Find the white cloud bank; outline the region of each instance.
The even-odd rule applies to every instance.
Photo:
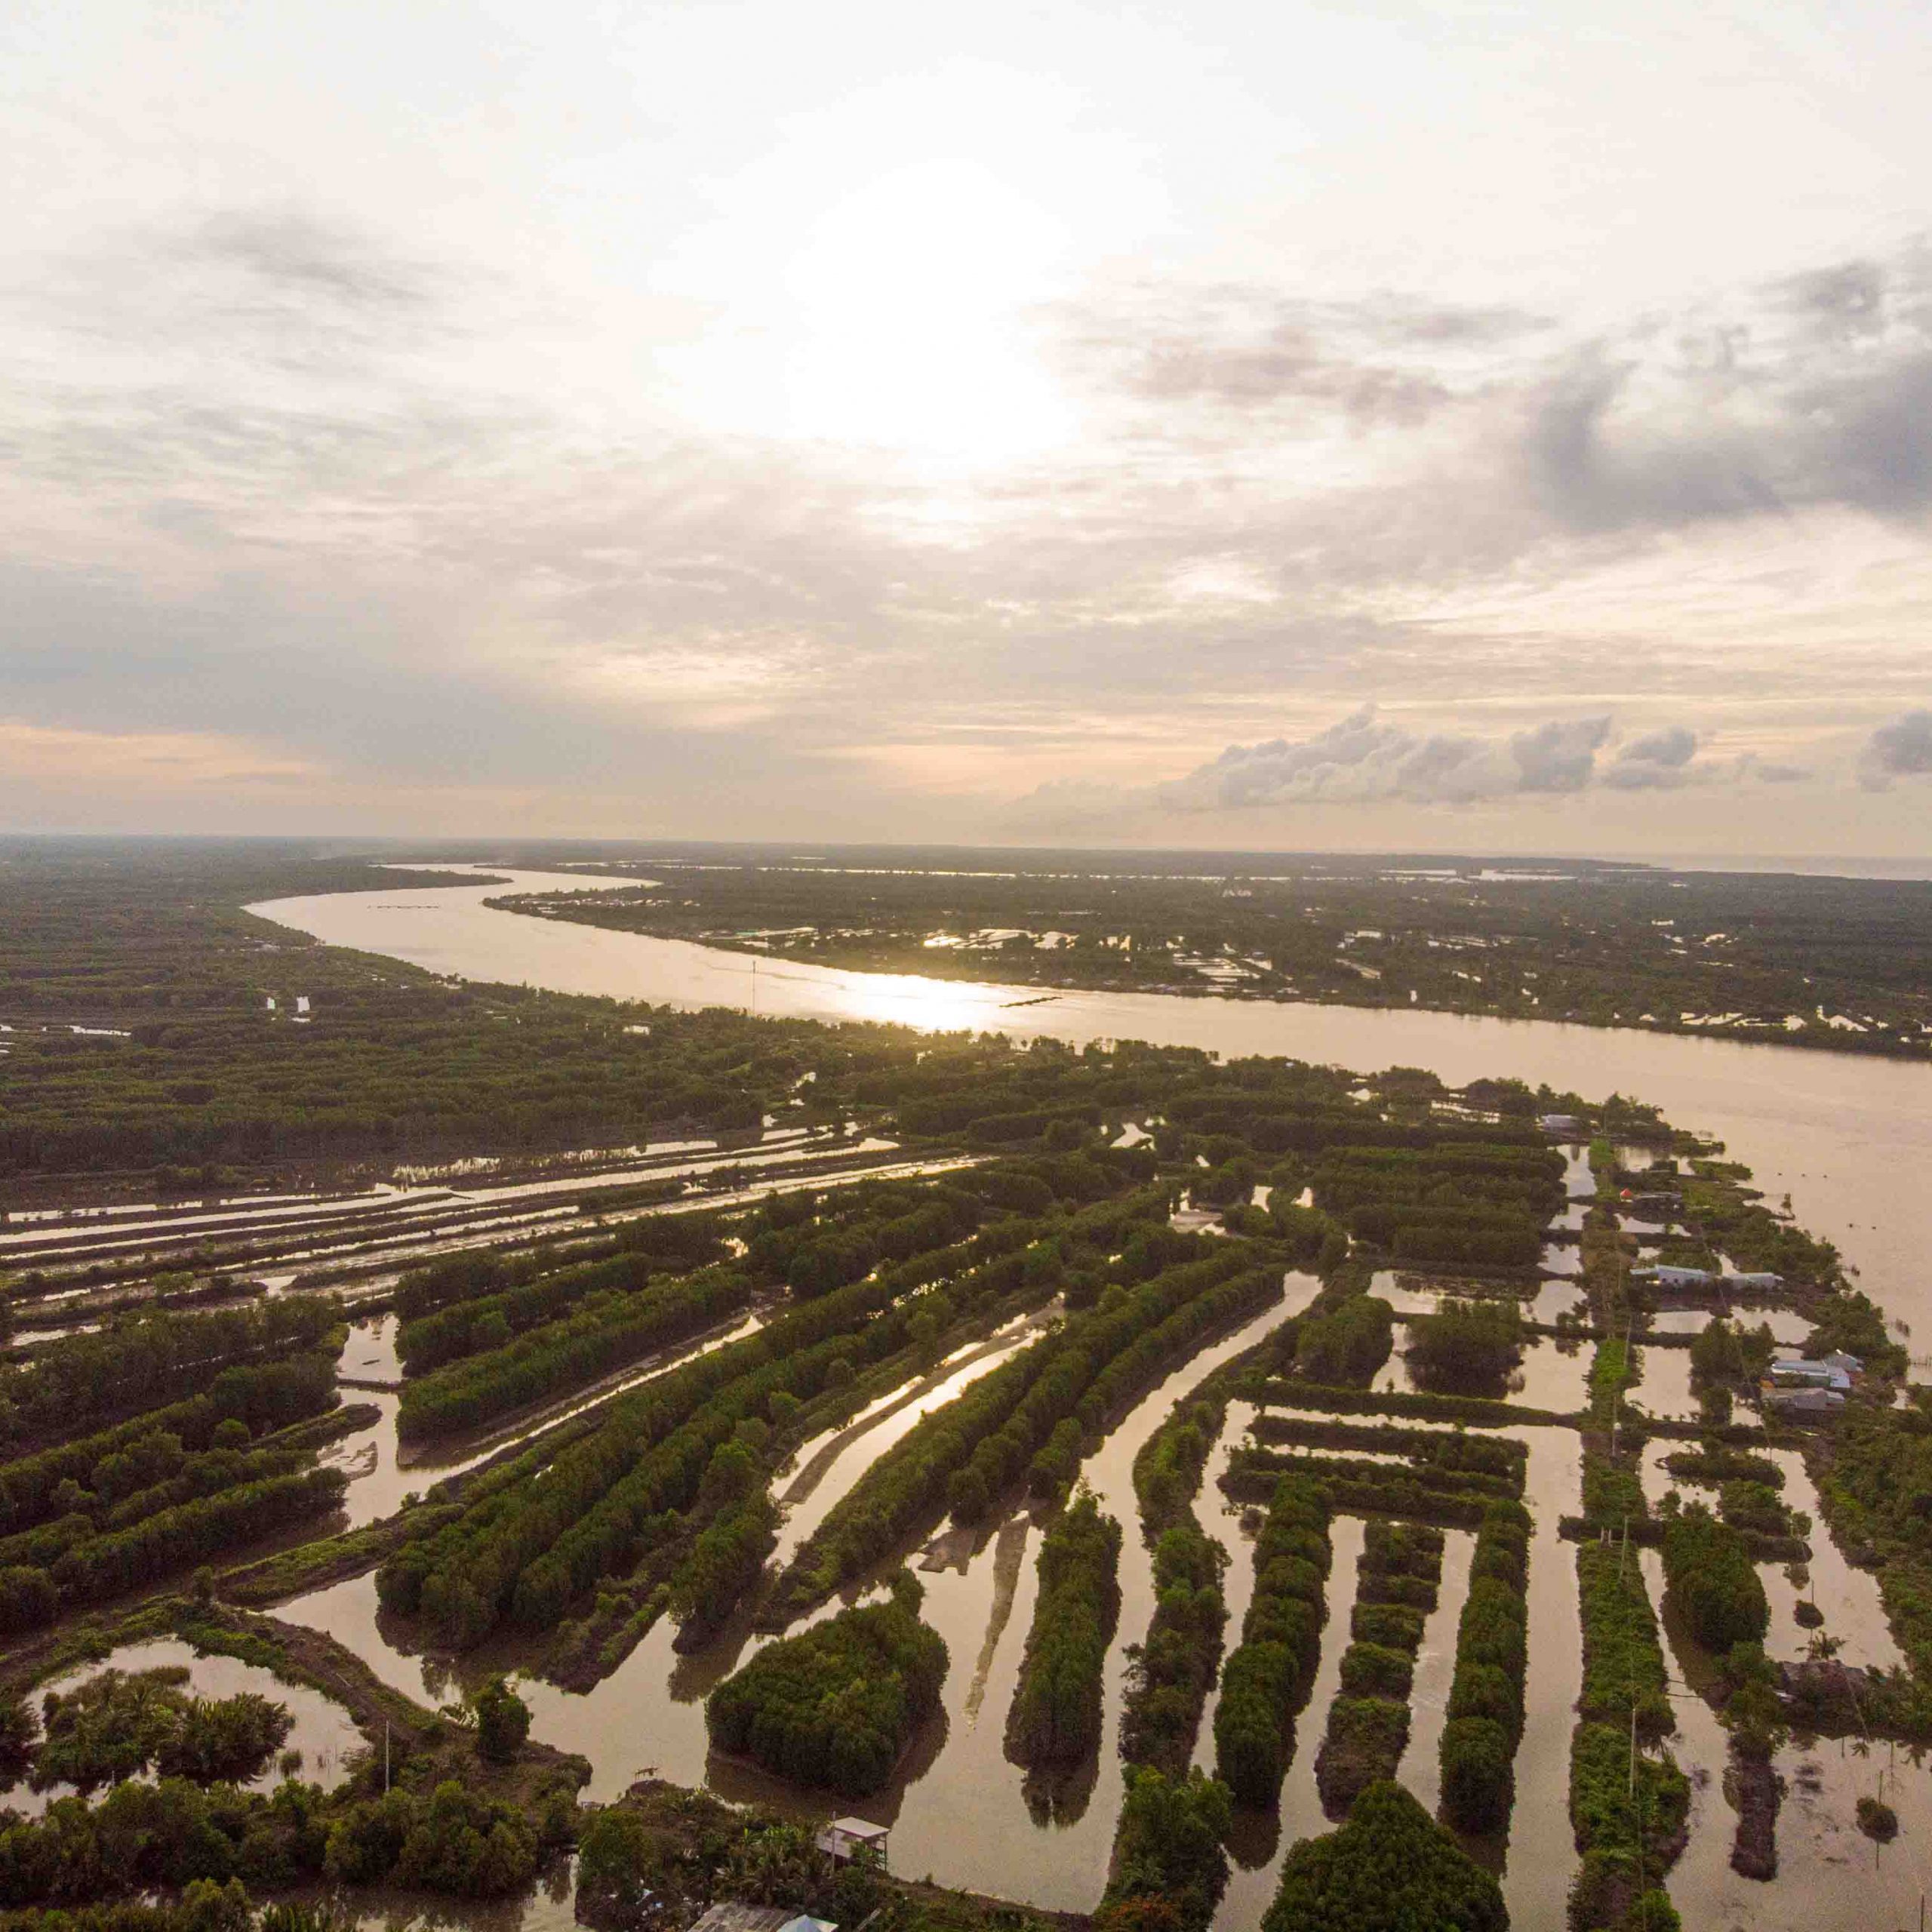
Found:
[[[1215,757],[1174,779],[1137,786],[1069,777],[1048,780],[1013,804],[1011,823],[1044,833],[1100,833],[1128,824],[1144,829],[1151,819],[1273,811],[1291,835],[1297,813],[1318,807],[1367,808],[1395,804],[1441,811],[1538,798],[1557,801],[1592,792],[1673,792],[1694,786],[1797,784],[1814,777],[1810,768],[1746,752],[1730,757],[1700,756],[1703,742],[1697,730],[1680,724],[1652,729],[1618,743],[1611,713],[1552,718],[1506,734],[1411,731],[1385,718],[1372,703],[1305,737],[1230,745]],[[1854,771],[1861,785],[1883,788],[1895,777],[1932,772],[1932,712],[1918,711],[1874,731]]]

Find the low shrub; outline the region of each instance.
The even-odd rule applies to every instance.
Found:
[[[857,1798],[884,1784],[918,1725],[936,1710],[949,1660],[945,1641],[918,1619],[921,1586],[903,1570],[896,1577],[889,1601],[844,1611],[826,1622],[769,1644],[712,1692],[706,1715],[712,1740],[719,1748],[747,1755],[777,1775]]]
[[[1262,1932],[1506,1932],[1509,1918],[1496,1880],[1474,1863],[1401,1786],[1382,1782],[1364,1789],[1340,1830],[1299,1842],[1287,1854],[1275,1899],[1262,1921]]]
[[[1662,1546],[1666,1575],[1672,1601],[1680,1608],[1694,1637],[1706,1649],[1721,1654],[1739,1642],[1761,1643],[1770,1624],[1767,1598],[1744,1539],[1739,1531],[1694,1505],[1665,1527]]]
[[[1329,1520],[1318,1490],[1305,1481],[1282,1478],[1254,1546],[1255,1588],[1244,1624],[1241,1644],[1227,1661],[1214,1721],[1217,1773],[1238,1800],[1257,1807],[1272,1804],[1278,1794],[1293,1719],[1308,1694],[1326,1607],[1325,1583],[1330,1565]]]

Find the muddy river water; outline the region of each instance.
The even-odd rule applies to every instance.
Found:
[[[275,902],[254,909],[330,943],[398,956],[438,973],[688,1006],[727,1005],[776,1015],[1087,1039],[1134,1038],[1234,1054],[1284,1054],[1362,1068],[1423,1065],[1451,1082],[1509,1074],[1595,1096],[1617,1090],[1658,1103],[1674,1122],[1717,1135],[1807,1227],[1838,1241],[1874,1296],[1909,1325],[1931,1318],[1932,1192],[1911,1184],[1932,1152],[1932,1069],[1872,1058],[1541,1023],[1174,995],[1069,993],[860,974],[760,960],[727,952],[490,909],[486,896],[585,887],[579,876],[515,872],[507,884],[354,894]],[[861,1808],[892,1827],[894,1869],[1057,1908],[1090,1910],[1103,1887],[1122,1786],[1116,1739],[1130,1658],[1153,1610],[1150,1552],[1130,1533],[1121,1555],[1122,1614],[1105,1670],[1106,1734],[1097,1761],[1071,1789],[1033,1789],[1004,1757],[1003,1731],[1034,1604],[1039,1527],[1023,1506],[972,1535],[946,1534],[910,1555],[927,1587],[925,1614],[950,1647],[943,1714],[917,1742],[896,1782]],[[1529,1569],[1531,1646],[1510,1843],[1490,1848],[1519,1927],[1558,1927],[1575,1860],[1564,1807],[1570,1734],[1581,1678],[1574,1553],[1556,1537],[1557,1518],[1580,1506],[1577,1439],[1568,1429],[1505,1431],[1526,1443],[1537,1533]],[[529,1683],[537,1735],[592,1760],[592,1797],[613,1797],[641,1770],[801,1812],[823,1807],[708,1751],[703,1697],[762,1639],[737,1629],[695,1657],[676,1656],[662,1623],[588,1696]],[[1679,1756],[1702,1776],[1697,1820],[1680,1879],[1687,1924],[1853,1924],[1856,1915],[1813,1916],[1837,1881],[1858,1879],[1878,1858],[1840,1815],[1875,1774],[1831,1745],[1794,1744],[1787,1755],[1789,1887],[1753,1885],[1730,1874],[1721,1731],[1684,1700]],[[1272,1898],[1281,1857],[1299,1836],[1324,1829],[1312,1764],[1346,1633],[1361,1526],[1342,1518],[1316,1694],[1298,1725],[1280,1813],[1233,1845],[1234,1875],[1217,1926],[1246,1932]],[[1278,1303],[1176,1369],[1128,1414],[1084,1468],[1103,1507],[1133,1525],[1132,1458],[1177,1399],[1306,1303],[1315,1284],[1291,1275]],[[875,1402],[837,1436],[809,1445],[777,1491],[796,1512],[786,1537],[795,1540],[931,1402],[911,1386]],[[377,1617],[373,1577],[359,1577],[284,1607],[280,1614],[330,1631],[412,1695],[454,1695],[447,1667],[410,1653],[408,1635]],[[1436,1750],[1469,1560],[1466,1537],[1454,1537],[1419,1663],[1405,1780],[1432,1798]],[[1839,1607],[1849,1654],[1880,1663],[1894,1657],[1872,1580],[1822,1548],[1805,1591]],[[1253,1586],[1249,1541],[1213,1481],[1249,1415],[1235,1404],[1198,1505],[1202,1523],[1229,1551],[1230,1644]],[[384,1438],[394,1398],[376,1392],[383,1422],[339,1452],[368,1477],[358,1520],[393,1509],[402,1491],[446,1470],[399,1469]],[[1583,1406],[1589,1355],[1543,1340],[1527,1355],[1524,1401],[1564,1411]],[[1688,1405],[1687,1351],[1649,1349],[1638,1398],[1660,1414]],[[1932,1777],[1887,1758],[1885,1793],[1909,1822],[1932,1832]],[[1932,1836],[1887,1849],[1874,1903],[1902,1905]],[[352,1337],[344,1366],[383,1380],[389,1329],[371,1324]],[[1767,1575],[1777,1608],[1773,1648],[1795,1654],[1796,1584]],[[1787,1466],[1787,1500],[1816,1511],[1796,1457]],[[1001,1358],[993,1352],[948,1373],[955,1389]],[[1572,1193],[1588,1194],[1588,1168],[1572,1159]],[[1196,1761],[1211,1763],[1211,1701]],[[1646,1472],[1655,1491],[1669,1483],[1655,1457]]]
[[[1932,1192],[1909,1185],[1932,1159],[1932,1067],[1869,1056],[1739,1044],[1672,1035],[1432,1013],[1167,995],[1072,991],[1042,998],[1037,988],[861,973],[749,955],[490,909],[484,900],[515,893],[587,889],[583,876],[501,869],[488,873],[503,884],[321,895],[268,902],[251,909],[331,943],[389,954],[440,974],[694,1008],[726,1006],[782,1017],[894,1023],[927,1030],[992,1029],[1018,1038],[1132,1038],[1234,1054],[1281,1054],[1369,1070],[1395,1064],[1427,1067],[1456,1085],[1480,1076],[1513,1076],[1594,1097],[1619,1091],[1658,1105],[1676,1124],[1714,1134],[1751,1166],[1774,1201],[1789,1192],[1804,1226],[1836,1241],[1862,1272],[1863,1284],[1897,1316],[1932,1326],[1932,1284],[1920,1263],[1932,1245]]]

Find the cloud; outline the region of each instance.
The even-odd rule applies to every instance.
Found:
[[[265,375],[325,380],[377,374],[392,358],[432,345],[445,350],[482,318],[460,319],[460,306],[490,285],[488,276],[456,269],[429,254],[410,254],[368,229],[328,220],[297,204],[234,208],[208,216],[93,235],[41,263],[0,295],[16,320],[59,346],[59,352],[33,355],[31,362],[72,371],[82,365],[76,350],[88,349],[100,367],[149,390],[191,380],[214,390],[208,400],[232,401],[236,386]]]
[[[1272,291],[1241,288],[1205,301],[1175,306],[1155,291],[1143,291],[1119,313],[1091,307],[1073,315],[1076,364],[1144,401],[1251,413],[1293,406],[1336,411],[1355,426],[1417,424],[1456,400],[1465,386],[1469,361],[1548,327],[1547,319],[1504,306],[1460,307],[1380,293],[1352,302],[1318,303],[1284,299]]]
[[[1769,292],[1774,305],[1810,325],[1826,338],[1841,341],[1872,336],[1882,330],[1890,275],[1884,265],[1869,258],[1857,258],[1795,274],[1774,282]]]
[[[1862,259],[1781,279],[1660,353],[1656,342],[1635,334],[1580,347],[1529,392],[1521,450],[1537,495],[1566,525],[1583,531],[1665,528],[1838,504],[1888,518],[1918,518],[1932,504],[1932,263],[1922,251],[1906,251],[1890,263]]]
[[[1740,780],[1781,785],[1807,781],[1815,775],[1811,768],[1785,761],[1767,760],[1747,752],[1737,760],[1735,768]]]
[[[1932,774],[1932,709],[1915,709],[1874,729],[1868,739],[1860,762],[1860,780],[1869,789],[1884,790],[1897,778]]]
[[[1038,786],[1009,808],[1008,823],[1025,830],[1069,835],[1149,824],[1161,814],[1188,815],[1286,807],[1404,805],[1437,809],[1533,797],[1576,796],[1598,789],[1631,793],[1725,783],[1793,784],[1814,777],[1810,768],[1746,752],[1731,759],[1700,759],[1700,734],[1681,724],[1662,727],[1631,739],[1606,758],[1612,727],[1607,715],[1553,719],[1504,735],[1411,732],[1383,719],[1371,703],[1306,738],[1233,745],[1182,777],[1141,787],[1063,777]],[[1893,741],[1895,756],[1932,761],[1932,745]],[[1932,714],[1920,713],[1900,724],[1932,725]]]
[[[229,269],[262,288],[275,289],[303,302],[321,301],[365,310],[419,311],[431,305],[446,278],[423,263],[401,260],[365,235],[321,220],[300,208],[235,210],[215,214],[163,248],[183,263]]]
[[[1693,761],[1698,742],[1695,732],[1678,725],[1663,729],[1632,740],[1620,749],[1603,774],[1603,782],[1617,789],[1630,790],[1677,789],[1693,780]]]
[[[1124,823],[1144,815],[1155,804],[1153,790],[1086,779],[1063,778],[1047,781],[1008,806],[1000,815],[1001,823],[1020,832],[1070,838],[1117,832]]]
[[[1326,358],[1307,337],[1298,331],[1282,329],[1258,344],[1215,346],[1183,342],[1164,343],[1150,349],[1134,384],[1140,395],[1155,400],[1208,399],[1222,405],[1249,406],[1293,400],[1333,405],[1359,421],[1416,422],[1451,400],[1452,391],[1427,374]]]
[[[979,806],[1047,780],[1029,808],[1057,832],[1308,800],[1390,808],[1794,780],[1811,752],[1776,718],[1747,718],[1741,740],[1774,744],[1801,763],[1724,762],[1699,744],[1732,734],[1737,707],[1791,705],[1827,678],[1817,636],[1820,599],[1918,595],[1909,531],[1884,531],[1879,568],[1777,526],[1775,546],[1727,577],[1692,546],[1789,503],[1909,500],[1926,438],[1909,385],[1920,349],[1908,266],[1869,263],[1755,291],[1723,354],[1682,355],[1635,325],[1583,349],[1543,317],[1419,298],[1308,303],[1256,288],[1144,297],[1059,320],[1091,386],[1091,438],[1025,466],[934,478],[873,451],[668,429],[648,384],[573,415],[568,388],[520,389],[557,319],[546,312],[528,340],[490,279],[295,207],[245,208],[82,240],[34,300],[0,311],[0,603],[9,709],[49,729],[217,734],[341,775],[340,783],[560,788],[580,778],[683,826],[700,807],[750,831],[774,811],[967,832]],[[1738,583],[1811,629],[1752,638],[1749,691],[1696,631]],[[1643,690],[1700,728],[1654,731],[1619,747],[1598,713],[1571,694]],[[1274,694],[1294,694],[1297,715],[1341,721],[1290,740],[1233,745],[1190,771]],[[1844,708],[1817,721],[1844,733],[1907,698],[1847,681]],[[1355,703],[1399,692],[1407,728]],[[1637,615],[1606,574],[1635,564]]]
[[[1174,811],[1195,812],[1320,801],[1400,801],[1416,804],[1460,804],[1508,796],[1574,792],[1588,786],[1611,724],[1607,715],[1554,721],[1497,740],[1442,734],[1418,736],[1380,721],[1370,705],[1307,740],[1231,746],[1208,764],[1158,789],[1159,802]]]

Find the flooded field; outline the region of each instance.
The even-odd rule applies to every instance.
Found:
[[[1687,1846],[1669,1883],[1685,1926],[1715,1932],[1810,1932],[1835,1926],[1911,1928],[1932,1890],[1927,1848],[1932,1846],[1932,1768],[1903,1746],[1796,1735],[1774,1756],[1773,1767],[1784,1789],[1776,1825],[1777,1876],[1769,1883],[1741,1877],[1730,1865],[1738,1815],[1724,1784],[1729,1739],[1709,1708],[1684,1682],[1678,1632],[1664,1619],[1678,1730],[1672,1749],[1693,1782],[1693,1806]],[[1880,1846],[1859,1830],[1855,1812],[1860,1798],[1879,1798],[1897,1813],[1900,1829],[1897,1842]],[[1644,1551],[1641,1559],[1653,1601],[1663,1600],[1663,1564],[1656,1551]]]
[[[1691,1387],[1690,1350],[1684,1347],[1658,1346],[1640,1349],[1641,1378],[1632,1395],[1647,1414],[1663,1420],[1685,1421],[1697,1420],[1700,1406]]]
[[[1534,1337],[1522,1349],[1520,1368],[1508,1379],[1508,1398],[1525,1406],[1561,1414],[1576,1414],[1587,1407],[1591,1356],[1588,1343],[1549,1337]],[[1408,1361],[1408,1329],[1398,1321],[1391,1360],[1374,1385],[1379,1392],[1404,1394],[1423,1392]]]
[[[190,1645],[178,1640],[160,1639],[120,1646],[105,1657],[46,1681],[38,1690],[66,1695],[110,1669],[128,1675],[163,1669],[186,1669],[189,1688],[195,1696],[221,1700],[251,1692],[287,1707],[294,1725],[270,1764],[248,1787],[265,1792],[272,1790],[284,1776],[279,1761],[288,1752],[299,1753],[300,1777],[332,1790],[347,1777],[354,1758],[365,1748],[363,1739],[343,1707],[315,1689],[285,1682],[266,1669],[224,1655],[198,1655]],[[56,1799],[70,1794],[74,1787],[57,1783],[38,1791],[23,1783],[0,1792],[0,1803],[29,1816],[38,1816]]]
[[[1135,1536],[1122,1552],[1121,1623],[1106,1665],[1105,1739],[1097,1763],[1075,1789],[1037,1793],[1004,1759],[1002,1736],[1036,1592],[1037,1524],[1023,1505],[970,1534],[950,1531],[906,1552],[928,1592],[922,1614],[946,1638],[952,1656],[943,1716],[915,1746],[891,1786],[866,1801],[866,1814],[893,1825],[894,1865],[953,1884],[986,1886],[986,1846],[997,1842],[1010,1854],[1016,1894],[1051,1909],[1088,1909],[1103,1885],[1121,1791],[1117,1731],[1127,1673],[1127,1647],[1143,1635],[1154,1605],[1150,1554]],[[696,1654],[678,1656],[669,1621],[660,1621],[595,1691],[580,1696],[532,1679],[522,1687],[534,1714],[534,1736],[591,1759],[590,1798],[609,1800],[645,1770],[740,1801],[756,1800],[802,1816],[820,1815],[822,1802],[711,1750],[703,1720],[703,1697],[765,1641],[740,1623]],[[1131,1409],[1081,1469],[1103,1508],[1126,1521],[1135,1519],[1132,1461],[1174,1401],[1305,1306],[1318,1286],[1312,1276],[1290,1275],[1280,1300],[1177,1367]],[[949,1393],[994,1367],[1022,1339],[1016,1332],[903,1404],[903,1389],[881,1398],[838,1433],[808,1445],[793,1468],[802,1522],[787,1521],[780,1552],[801,1539],[891,1441]],[[454,1696],[458,1687],[446,1667],[400,1647],[401,1633],[379,1614],[373,1577],[362,1577],[280,1606],[278,1615],[327,1632],[369,1661],[386,1683],[433,1703]],[[1203,1509],[1213,1533],[1238,1542],[1238,1526]]]

